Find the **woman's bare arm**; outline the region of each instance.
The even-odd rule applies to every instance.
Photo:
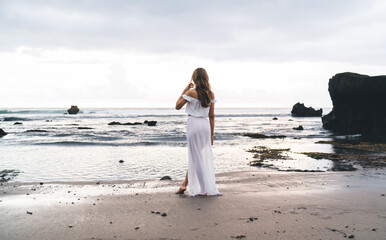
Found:
[[[186,100],[181,96],[190,90],[193,86],[192,82],[191,84],[190,82],[185,88],[178,99],[176,103],[176,107],[174,107],[178,110],[180,110],[187,102],[187,100]]]
[[[214,111],[214,103],[212,103],[210,104],[209,117],[211,132],[211,145],[213,145],[214,133],[215,116]],[[214,96],[213,97],[214,99]]]

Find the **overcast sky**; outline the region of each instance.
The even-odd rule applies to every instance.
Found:
[[[176,100],[188,82],[194,69],[198,67],[206,67],[217,100],[216,107],[290,107],[298,101],[317,107],[330,107],[331,103],[328,91],[328,80],[337,73],[349,71],[370,75],[386,75],[386,1],[325,0],[315,1],[298,0],[288,1],[281,0],[249,1],[238,0],[204,1],[190,0],[120,1],[76,0],[72,1],[0,0],[0,108],[31,107],[67,107],[73,103],[81,107],[174,107]]]

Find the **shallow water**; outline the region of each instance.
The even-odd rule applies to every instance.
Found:
[[[0,138],[0,170],[7,169],[20,170],[20,174],[11,180],[24,182],[53,181],[125,180],[146,179],[156,179],[166,175],[179,179],[184,177],[187,166],[187,155],[185,131],[186,125],[186,116],[184,112],[170,109],[85,109],[77,115],[65,115],[65,110],[39,109],[8,109],[0,111],[0,127],[10,134]],[[312,151],[333,152],[332,146],[325,144],[313,144],[317,141],[329,139],[332,133],[323,129],[320,118],[295,118],[290,115],[290,109],[216,109],[215,144],[213,150],[216,173],[249,169],[248,163],[252,160],[252,154],[245,151],[254,146],[266,146],[272,148],[290,148],[292,160],[274,161],[279,169],[328,170],[332,164],[330,160],[315,160],[299,153]],[[253,139],[241,135],[247,132],[256,132],[268,135],[286,135],[285,139]],[[146,120],[156,120],[158,125],[152,127],[145,124],[109,126],[108,122],[117,121],[122,123],[131,122],[142,122]],[[291,129],[300,125],[304,127],[304,132]],[[48,132],[25,132],[36,129]],[[93,129],[78,129],[78,127],[89,127]],[[13,125],[17,121],[22,122],[22,125]],[[124,164],[118,161],[124,159]],[[279,120],[272,120],[275,116]]]

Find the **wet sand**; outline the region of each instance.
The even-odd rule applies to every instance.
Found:
[[[45,183],[43,184],[3,183],[0,187],[0,239],[244,239],[384,239],[386,232],[386,170],[369,170],[357,172],[336,172],[314,173],[282,172],[257,169],[249,171],[217,174],[218,187],[224,196],[202,197],[189,197],[186,193],[181,196],[173,194],[179,187],[179,181],[151,181],[109,182]]]

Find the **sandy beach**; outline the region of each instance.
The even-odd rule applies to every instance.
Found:
[[[382,170],[371,170],[351,172],[301,173],[253,169],[249,171],[227,173],[217,175],[218,187],[224,196],[208,197],[191,197],[186,194],[180,196],[173,193],[179,186],[179,181],[82,182],[70,183],[5,183],[1,184],[0,203],[0,239],[243,239],[342,239],[346,238],[365,239],[383,239],[386,234],[386,173]]]

